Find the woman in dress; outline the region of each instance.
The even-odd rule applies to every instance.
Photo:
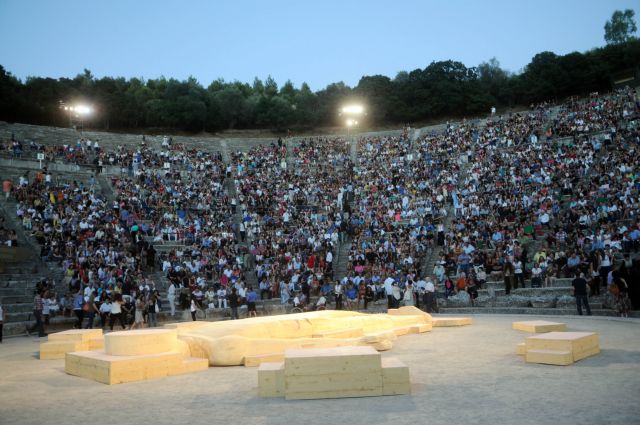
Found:
[[[129,329],[141,328],[143,327],[144,321],[143,315],[143,311],[145,307],[144,299],[142,294],[139,294],[136,300],[135,305],[134,322]]]

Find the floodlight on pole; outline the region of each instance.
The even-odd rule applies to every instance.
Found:
[[[350,114],[359,115],[363,113],[365,108],[361,105],[347,105],[349,106],[344,106],[342,109],[342,113],[346,114]]]

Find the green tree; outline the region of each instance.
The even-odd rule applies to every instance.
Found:
[[[604,37],[606,42],[609,44],[619,44],[624,43],[634,38],[633,34],[638,30],[634,18],[635,12],[629,8],[623,11],[616,10],[612,15],[611,19],[605,23],[604,29],[605,33]]]

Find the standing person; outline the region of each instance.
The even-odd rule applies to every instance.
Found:
[[[248,312],[248,316],[251,317],[256,317],[257,315],[256,305],[257,297],[257,293],[254,291],[252,286],[249,286],[246,296]]]
[[[279,285],[281,300],[281,304],[287,304],[290,297],[288,286],[284,280],[285,279],[281,280]]]
[[[412,281],[409,281],[405,289],[403,296],[403,300],[404,306],[414,306],[414,296],[415,292]]]
[[[175,285],[173,281],[171,281],[168,290],[167,294],[170,307],[171,314],[171,318],[175,316],[175,305],[176,289]]]
[[[387,297],[388,307],[386,308],[390,309],[393,308],[394,303],[393,300],[393,289],[394,279],[390,276],[385,279],[384,284],[384,289]]]
[[[76,316],[77,320],[75,324],[73,328],[82,329],[82,325],[84,317],[84,298],[82,289],[80,288],[74,296],[73,303],[73,311]]]
[[[129,327],[130,330],[138,327],[142,328],[144,323],[143,313],[144,307],[144,302],[143,295],[139,294],[136,300],[135,305],[134,320],[133,324]]]
[[[232,315],[232,319],[235,320],[239,319],[238,310],[238,308],[240,304],[240,298],[237,292],[237,290],[235,286],[231,288],[231,292],[229,296],[228,295],[229,305]]]
[[[584,277],[584,273],[575,274],[576,278],[572,281],[573,293],[576,299],[577,309],[579,315],[583,315],[582,310],[583,304],[586,309],[587,315],[590,316],[591,312],[588,300],[588,283]]]
[[[427,279],[424,291],[424,299],[425,309],[427,313],[437,312],[437,307],[435,295],[435,286],[431,279],[427,277]]]
[[[122,315],[122,306],[124,302],[121,294],[116,294],[114,299],[111,305],[110,324],[110,330],[113,331],[114,323],[115,325],[116,320],[118,321],[123,330],[126,329],[124,321]]]
[[[104,329],[107,325],[107,320],[109,317],[111,310],[111,300],[108,296],[101,304],[99,309],[101,321],[101,328]]]
[[[343,306],[342,307],[343,295],[343,288],[340,282],[341,281],[336,281],[334,287],[335,309],[338,310],[342,310]]]
[[[0,343],[2,343],[3,337],[3,323],[5,319],[5,316],[4,311],[1,304],[0,305]]]
[[[192,321],[196,321],[197,308],[197,304],[194,296],[192,294],[190,302],[190,311],[192,319]]]
[[[391,307],[396,309],[400,307],[400,301],[402,298],[402,294],[397,282],[394,282],[392,286],[393,307]]]
[[[505,294],[508,295],[510,294],[513,282],[513,277],[514,271],[512,262],[508,258],[503,267],[503,274],[505,289]]]
[[[43,302],[43,320],[45,325],[49,325],[50,321],[50,308],[51,304],[50,295],[48,291],[44,291]]]
[[[600,256],[596,253],[592,253],[590,261],[590,265],[589,270],[591,279],[590,286],[592,293],[592,295],[596,296],[600,295]]]
[[[92,329],[94,322],[96,314],[101,312],[100,311],[95,303],[95,296],[93,292],[92,292],[89,297],[88,301],[85,304],[86,307],[84,307],[86,315],[88,319],[88,322],[85,328],[88,329]]]
[[[514,278],[513,282],[514,284],[513,288],[518,289],[519,284],[521,288],[525,288],[524,267],[522,261],[518,258],[516,258],[513,264],[514,270]]]
[[[156,315],[158,308],[158,304],[156,294],[151,294],[148,301],[147,305],[148,317],[148,321],[149,327],[157,327],[157,322]]]
[[[628,317],[629,308],[628,285],[625,279],[621,276],[619,271],[613,271],[613,282],[611,283],[610,290],[614,296],[616,300],[616,306],[620,317]]]
[[[38,336],[42,337],[46,336],[44,329],[43,319],[43,315],[44,303],[42,297],[41,291],[36,291],[34,299],[34,305],[33,307],[34,311],[34,315],[36,322],[35,327],[38,331]]]

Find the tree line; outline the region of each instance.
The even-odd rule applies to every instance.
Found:
[[[562,55],[546,52],[538,53],[520,73],[506,72],[494,58],[473,68],[452,60],[433,62],[424,68],[400,72],[393,78],[381,75],[363,76],[354,88],[338,81],[314,93],[306,83],[297,88],[289,80],[280,87],[271,76],[264,81],[257,78],[250,84],[237,81],[229,82],[219,79],[205,87],[194,78],[181,81],[171,78],[156,79],[95,77],[87,70],[73,78],[28,77],[23,83],[0,65],[0,120],[44,125],[69,126],[69,117],[60,103],[86,102],[94,106],[95,112],[88,120],[89,127],[101,129],[141,130],[155,128],[196,132],[212,132],[227,129],[306,129],[344,124],[337,111],[346,102],[362,102],[366,107],[368,123],[372,126],[486,114],[492,106],[511,107],[549,100],[561,100],[566,97],[611,89],[613,75],[636,72],[640,66],[640,41],[634,38],[582,53],[576,52]]]

